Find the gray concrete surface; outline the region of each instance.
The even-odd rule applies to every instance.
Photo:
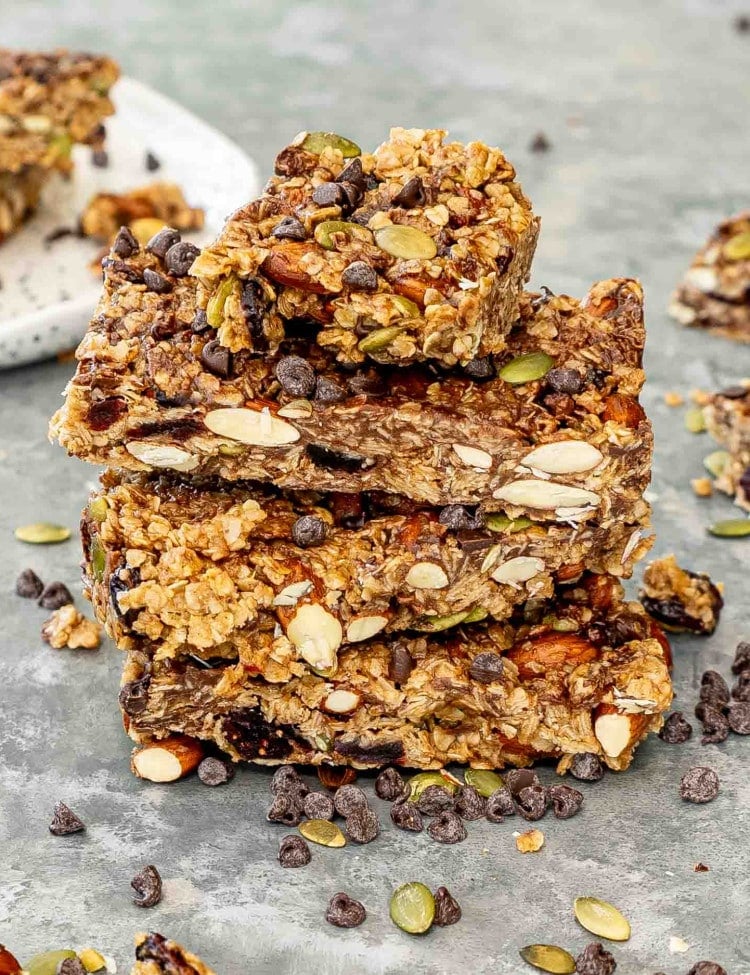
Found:
[[[573,920],[571,902],[580,893],[614,900],[633,922],[631,942],[613,947],[620,975],[683,974],[702,957],[720,961],[731,975],[750,974],[748,835],[750,828],[749,742],[734,737],[724,745],[668,747],[656,739],[642,749],[631,772],[586,789],[586,809],[572,822],[545,821],[546,848],[534,857],[517,854],[512,835],[515,825],[474,824],[463,845],[448,849],[389,829],[367,849],[317,850],[307,870],[282,871],[273,860],[280,832],[264,822],[267,774],[245,770],[229,788],[210,791],[194,779],[174,787],[149,787],[132,780],[115,702],[120,659],[110,646],[95,654],[51,651],[37,637],[44,612],[11,594],[15,575],[26,565],[77,588],[78,541],[45,550],[25,548],[11,537],[14,525],[47,517],[73,526],[95,473],[46,443],[45,424],[73,367],[53,362],[0,377],[0,938],[23,959],[47,947],[94,944],[128,970],[132,932],[148,927],[184,941],[223,974],[519,973],[518,947],[541,940],[580,950],[590,939]],[[517,3],[387,0],[377,3],[128,0],[3,0],[0,10],[1,43],[32,47],[59,44],[109,50],[134,75],[175,97],[237,139],[267,168],[277,147],[302,127],[336,129],[370,146],[383,136],[389,124],[444,125],[458,137],[478,137],[505,147],[544,221],[534,280],[580,294],[593,279],[619,273],[639,274],[647,289],[650,332],[646,402],[656,426],[655,504],[656,552],[675,551],[686,566],[707,570],[726,584],[727,608],[714,638],[675,640],[678,704],[691,709],[700,672],[711,665],[727,673],[734,645],[750,635],[747,611],[750,543],[708,539],[703,526],[733,510],[725,499],[696,500],[687,485],[711,444],[683,431],[681,413],[662,404],[664,390],[713,387],[750,373],[750,349],[680,330],[663,313],[670,288],[698,243],[718,218],[748,203],[749,185],[747,122],[750,106],[750,35],[736,35],[730,23],[743,6],[714,0],[578,0]],[[411,878],[450,886],[464,908],[461,924],[414,939],[395,929],[386,916],[390,889]],[[704,807],[683,805],[676,792],[680,774],[696,762],[715,766],[723,782],[719,799]],[[369,920],[357,931],[336,931],[322,921],[326,899],[340,888],[366,903]],[[136,869],[153,861],[166,879],[164,903],[147,913],[131,905],[128,884]],[[46,829],[56,799],[66,800],[89,824],[85,835],[56,840]],[[538,128],[554,143],[547,156],[531,156],[527,144]],[[672,934],[694,946],[684,955],[669,954]],[[710,865],[709,873],[694,873],[697,860]]]

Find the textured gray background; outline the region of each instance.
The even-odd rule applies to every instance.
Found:
[[[46,424],[72,365],[48,364],[0,376],[0,938],[22,958],[51,946],[94,944],[129,967],[133,931],[148,926],[185,942],[224,975],[247,973],[518,973],[517,948],[532,941],[555,941],[577,952],[589,939],[572,918],[571,899],[590,892],[616,901],[633,922],[633,940],[614,949],[622,975],[683,974],[701,957],[721,961],[731,975],[750,974],[748,831],[750,827],[749,742],[734,738],[723,745],[669,747],[656,740],[642,749],[630,773],[587,788],[583,814],[567,824],[545,819],[546,848],[525,858],[514,850],[514,824],[474,824],[464,845],[448,848],[389,829],[368,848],[317,849],[307,870],[282,871],[273,859],[280,832],[264,822],[267,774],[244,771],[229,789],[208,790],[194,779],[173,787],[149,787],[132,780],[115,702],[120,659],[109,646],[97,654],[53,652],[37,638],[44,612],[10,594],[15,576],[26,564],[77,589],[78,543],[34,551],[13,540],[13,526],[47,516],[73,526],[95,473],[46,443]],[[680,330],[663,313],[670,287],[713,222],[749,201],[748,118],[750,107],[750,35],[736,35],[730,23],[743,6],[714,0],[572,0],[517,3],[386,0],[377,3],[127,0],[0,0],[0,43],[31,47],[59,44],[110,51],[125,71],[175,97],[241,143],[267,170],[276,149],[301,128],[334,128],[372,147],[392,124],[443,125],[459,138],[482,138],[506,149],[544,221],[534,280],[578,295],[596,278],[622,273],[639,274],[647,289],[650,333],[647,403],[658,434],[655,477],[657,552],[675,550],[683,562],[726,582],[727,608],[715,638],[676,640],[678,703],[691,709],[699,673],[709,665],[727,671],[736,641],[750,635],[747,619],[750,543],[708,539],[705,524],[732,511],[726,499],[696,500],[687,488],[710,444],[683,431],[681,414],[661,402],[664,390],[715,386],[750,373],[750,349]],[[386,917],[389,891],[410,879],[449,884],[465,909],[461,924],[415,940],[395,929]],[[714,765],[723,780],[720,798],[706,807],[684,805],[676,795],[680,774],[697,761]],[[358,931],[332,930],[322,919],[327,898],[340,888],[365,901],[370,917]],[[157,864],[166,879],[164,902],[148,913],[129,904],[129,878],[148,861]],[[67,800],[90,825],[83,835],[57,840],[46,831],[53,801]],[[554,148],[545,156],[531,156],[527,143],[538,128],[548,133]],[[670,934],[694,944],[688,955],[669,955]],[[698,859],[711,866],[710,873],[693,873]]]

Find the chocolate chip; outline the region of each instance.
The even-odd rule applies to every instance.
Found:
[[[455,800],[455,810],[462,819],[466,821],[473,821],[484,817],[486,812],[486,800],[479,794],[475,788],[464,785],[459,791]]]
[[[232,374],[233,358],[231,351],[226,347],[222,345],[218,339],[212,339],[204,345],[200,355],[200,361],[204,368],[209,372],[221,378],[227,378]]]
[[[55,971],[55,975],[87,975],[87,971],[84,967],[79,958],[66,958],[59,962]]]
[[[109,164],[109,157],[107,151],[103,149],[94,149],[91,154],[91,163],[96,168],[107,168]]]
[[[62,582],[56,581],[50,583],[44,588],[38,601],[38,605],[46,609],[55,610],[74,602],[73,597],[67,587]]]
[[[476,527],[475,517],[465,506],[457,504],[453,504],[445,506],[441,509],[438,520],[440,524],[453,531],[457,531]]]
[[[331,898],[325,916],[327,921],[332,925],[343,928],[352,928],[361,925],[366,918],[366,911],[363,905],[340,891]]]
[[[328,527],[325,521],[318,516],[310,515],[299,517],[292,526],[292,539],[297,546],[304,548],[316,547],[322,545],[326,538],[328,531]]]
[[[745,735],[750,734],[750,703],[742,702],[735,702],[729,706],[728,714],[727,718],[729,727],[734,734]]]
[[[340,181],[339,184],[344,195],[344,199],[341,204],[344,211],[349,212],[355,209],[361,201],[363,196],[363,191],[359,186],[352,182],[348,181]]]
[[[57,802],[53,811],[53,819],[49,826],[50,832],[56,836],[62,836],[84,831],[86,827],[82,820],[65,804],[61,802]]]
[[[463,366],[463,371],[468,377],[477,382],[482,382],[490,380],[494,378],[496,373],[495,367],[490,357],[480,357],[472,360]]]
[[[473,660],[469,669],[469,674],[472,679],[482,683],[490,683],[500,679],[503,674],[504,666],[502,658],[499,654],[491,652],[484,652],[477,655]]]
[[[728,975],[725,969],[717,963],[710,961],[699,961],[691,968],[687,975]]]
[[[207,786],[214,787],[228,783],[235,777],[235,769],[232,763],[216,757],[207,757],[202,760],[199,765],[197,771],[198,777],[203,784]]]
[[[430,785],[422,791],[416,803],[417,807],[422,814],[428,816],[436,816],[446,811],[453,811],[455,805],[453,797],[447,789],[438,785]]]
[[[292,836],[285,836],[280,842],[278,858],[282,867],[287,868],[296,868],[301,867],[307,864],[311,861],[311,854],[310,849],[306,841],[300,836]]]
[[[616,963],[612,954],[604,949],[601,943],[590,943],[576,959],[576,972],[580,975],[612,975],[616,967]]]
[[[433,924],[437,926],[448,926],[457,923],[461,918],[462,914],[460,906],[453,896],[450,893],[446,887],[442,886],[436,890],[434,895],[435,909]]]
[[[360,291],[373,291],[377,289],[378,285],[378,279],[376,271],[365,261],[359,260],[351,263],[343,270],[341,277],[342,283],[348,286],[351,290]]]
[[[200,309],[196,311],[191,327],[194,334],[201,334],[211,328],[208,322],[207,315],[205,310]]]
[[[304,815],[310,819],[315,819],[332,820],[335,814],[335,808],[333,799],[329,794],[322,792],[311,792],[304,798],[303,805]]]
[[[295,767],[290,765],[280,766],[273,774],[270,784],[270,791],[275,795],[281,792],[291,792],[299,795],[303,797],[308,794],[309,788],[301,778]]]
[[[558,784],[548,787],[547,792],[548,798],[552,805],[555,817],[559,819],[566,819],[571,818],[577,814],[580,810],[584,800],[584,796],[580,791],[563,784]]]
[[[713,670],[707,670],[702,674],[700,693],[700,700],[712,704],[716,707],[716,701],[726,705],[730,699],[730,692],[727,683],[721,674]]]
[[[462,821],[455,812],[445,811],[432,821],[426,830],[435,841],[446,844],[454,844],[465,840],[468,834]]]
[[[314,369],[307,361],[297,355],[290,355],[280,359],[276,366],[275,375],[285,393],[296,398],[308,398],[312,396],[316,387],[316,378]]]
[[[542,785],[532,785],[521,789],[515,798],[517,812],[525,819],[531,821],[535,821],[542,818],[546,813],[548,805],[548,796],[547,791]]]
[[[743,641],[738,644],[736,650],[734,660],[732,666],[732,673],[739,674],[746,670],[750,670],[750,642]]]
[[[26,569],[21,572],[16,581],[15,589],[16,594],[24,598],[37,599],[42,593],[44,589],[44,585],[42,581],[32,569]]]
[[[145,158],[145,167],[147,171],[152,172],[157,171],[161,166],[161,162],[151,151],[147,151]]]
[[[692,735],[692,727],[689,722],[685,719],[683,712],[677,711],[670,714],[658,734],[663,741],[670,744],[680,744],[689,740]]]
[[[355,157],[338,175],[337,179],[338,183],[349,182],[355,185],[364,191],[366,183],[361,161],[360,159]]]
[[[703,734],[701,740],[701,744],[719,744],[727,739],[729,732],[729,723],[725,714],[720,710],[709,705],[705,705],[702,710],[702,716],[700,719],[703,725]]]
[[[733,24],[735,31],[742,34],[750,32],[750,15],[741,14],[734,18]]]
[[[750,701],[750,670],[746,670],[740,672],[736,681],[732,688],[731,693],[732,698],[736,700],[745,702]]]
[[[135,716],[143,712],[147,706],[148,700],[148,690],[151,682],[151,678],[148,674],[139,679],[127,682],[121,687],[118,698],[120,706],[124,713],[130,716]]]
[[[345,818],[350,816],[356,809],[360,808],[367,807],[367,799],[365,793],[357,786],[349,784],[340,787],[334,794],[334,804],[336,811]]]
[[[193,263],[200,253],[199,249],[193,244],[187,241],[182,241],[171,246],[165,255],[165,262],[167,270],[176,277],[183,277],[187,275]]]
[[[126,259],[138,253],[140,248],[137,240],[128,227],[122,226],[118,232],[112,245],[112,250],[119,258]]]
[[[164,260],[168,251],[175,245],[181,241],[181,235],[175,228],[165,227],[160,230],[150,239],[146,245],[146,250],[163,260]]]
[[[545,377],[545,385],[557,393],[573,394],[577,393],[583,388],[584,380],[580,373],[575,369],[563,367],[558,367],[550,370]]]
[[[165,294],[171,292],[173,286],[167,279],[157,272],[147,267],[143,272],[143,280],[148,290],[160,294]]]
[[[546,135],[542,132],[538,132],[531,141],[529,145],[529,150],[534,153],[545,153],[551,148],[551,144]]]
[[[284,239],[302,241],[307,238],[307,233],[303,224],[298,220],[291,216],[286,216],[275,226],[271,233],[272,236],[278,239]]]
[[[536,773],[530,769],[511,769],[504,773],[505,784],[514,798],[517,798],[522,789],[533,787],[540,787],[541,783]]]
[[[315,385],[314,399],[319,402],[326,403],[336,403],[346,398],[346,391],[337,383],[325,377],[318,376]]]
[[[414,832],[421,832],[423,829],[423,822],[421,814],[415,805],[402,797],[394,802],[390,810],[390,817],[394,825],[403,830]]]
[[[336,450],[321,444],[311,443],[306,446],[306,454],[315,464],[332,470],[341,470],[351,473],[357,472],[373,467],[375,462],[362,455],[342,450]]]
[[[345,827],[347,836],[356,843],[363,844],[369,843],[379,835],[380,827],[377,815],[366,805],[355,808],[346,818]]]
[[[266,310],[265,293],[261,284],[253,279],[249,279],[243,286],[241,297],[241,305],[246,322],[252,335],[259,339],[262,335],[262,327]]]
[[[131,886],[136,893],[132,903],[143,908],[149,908],[159,903],[162,897],[162,883],[160,875],[156,867],[152,865],[148,865],[131,880]]]
[[[343,190],[339,184],[335,182],[327,182],[321,184],[314,189],[312,193],[312,201],[321,206],[330,206],[339,205],[344,201],[345,197]]]
[[[423,184],[421,180],[417,175],[408,180],[393,198],[391,202],[392,206],[410,209],[424,205],[426,201],[426,196]]]
[[[485,814],[486,818],[491,822],[500,823],[504,821],[505,817],[515,815],[515,805],[510,791],[505,787],[501,787],[494,792],[487,800]]]
[[[375,781],[374,787],[376,795],[380,798],[387,801],[394,801],[403,795],[405,784],[404,780],[400,774],[395,768],[389,767],[380,772]]]
[[[727,387],[718,394],[726,399],[741,399],[750,394],[750,387],[738,384]]]
[[[286,826],[294,826],[299,825],[303,818],[302,802],[303,798],[297,793],[286,791],[276,793],[272,803],[267,812],[267,821],[275,823],[279,823]]]
[[[712,768],[698,766],[692,768],[682,776],[680,787],[680,794],[682,799],[693,803],[706,803],[715,799],[719,791],[719,778]]]
[[[392,645],[390,649],[389,670],[389,677],[395,684],[404,684],[409,678],[414,666],[414,662],[409,652],[403,644],[397,643]]]
[[[605,770],[605,765],[596,753],[577,753],[574,757],[570,769],[570,774],[575,778],[581,781],[598,781],[603,777]]]

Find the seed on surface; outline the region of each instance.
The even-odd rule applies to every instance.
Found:
[[[318,819],[312,819],[301,823],[298,828],[303,837],[311,842],[328,847],[338,848],[346,845],[346,838],[338,826],[328,820]]]
[[[750,536],[750,518],[736,518],[717,521],[708,528],[709,533],[715,537],[728,538],[737,538]]]
[[[36,522],[15,528],[14,534],[17,540],[30,544],[56,544],[67,540],[71,534],[71,530],[63,526],[48,522]]]
[[[750,259],[750,231],[743,231],[730,238],[723,246],[723,254],[729,260],[741,260]]]
[[[542,944],[534,944],[522,948],[519,953],[524,961],[538,969],[556,975],[571,975],[576,972],[576,962],[571,954],[558,946]]]
[[[412,802],[417,802],[423,791],[430,786],[439,786],[445,789],[450,793],[456,793],[458,786],[444,776],[438,771],[427,771],[416,774],[408,781],[409,791],[408,799]]]
[[[411,882],[401,886],[394,891],[390,901],[390,916],[393,922],[402,930],[411,934],[423,934],[432,926],[435,914],[435,902],[433,894],[424,884],[417,882]]]
[[[437,253],[437,246],[435,240],[423,231],[409,225],[389,224],[375,231],[375,242],[379,248],[394,257],[405,260],[428,260],[434,258]]]
[[[711,475],[716,478],[720,477],[725,471],[731,459],[729,452],[725,450],[717,450],[708,454],[703,461],[704,466]]]
[[[64,803],[59,802],[54,806],[53,819],[49,826],[50,832],[56,836],[62,836],[84,831],[86,827],[82,820]]]
[[[574,902],[574,913],[580,925],[593,934],[614,941],[625,941],[629,939],[631,934],[630,924],[618,909],[609,903],[594,897],[577,897]]]
[[[506,363],[499,371],[500,378],[512,385],[520,385],[543,378],[554,365],[554,358],[542,352],[532,352],[520,355]]]
[[[345,928],[353,928],[363,923],[366,918],[366,911],[363,905],[342,892],[334,895],[329,903],[326,913],[326,921],[335,926]]]
[[[464,774],[464,779],[467,785],[475,789],[483,798],[488,798],[499,789],[503,787],[504,783],[502,777],[496,772],[485,769],[478,769],[468,768]]]
[[[445,886],[441,886],[434,892],[435,910],[434,920],[433,923],[437,926],[448,926],[456,923],[461,919],[462,913],[460,906]]]
[[[107,964],[104,956],[94,948],[84,948],[77,954],[86,972],[92,973],[100,971],[105,968]]]
[[[305,865],[311,861],[311,853],[308,845],[302,837],[293,835],[286,836],[280,841],[278,858],[282,867],[289,868],[297,868]]]
[[[319,156],[327,147],[340,151],[344,158],[350,158],[362,155],[359,145],[350,140],[333,132],[316,131],[305,133],[301,145],[303,149]]]
[[[44,952],[33,956],[25,965],[23,971],[28,975],[56,975],[58,965],[65,960],[77,958],[76,952],[70,949],[62,949]]]
[[[706,422],[703,410],[699,407],[693,407],[686,411],[684,419],[685,428],[690,432],[697,434],[706,431]]]

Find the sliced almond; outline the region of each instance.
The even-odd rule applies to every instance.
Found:
[[[339,620],[318,603],[305,603],[298,608],[286,630],[287,637],[296,648],[302,658],[316,670],[329,671],[335,667],[337,659],[336,654],[343,638],[343,630]]]
[[[575,486],[562,484],[554,481],[543,481],[531,479],[521,479],[507,483],[493,492],[493,497],[517,506],[543,510],[553,510],[559,508],[573,508],[594,506],[601,500],[598,494]]]
[[[453,443],[452,447],[454,451],[463,463],[467,466],[481,470],[490,470],[493,460],[492,455],[481,449],[458,443]]]
[[[612,713],[605,713],[596,718],[594,725],[594,733],[606,755],[611,758],[617,758],[625,751],[634,740],[633,727],[633,715],[613,711]]]
[[[131,769],[136,776],[149,781],[163,783],[175,781],[191,773],[198,765],[205,755],[203,745],[196,739],[181,734],[137,748],[131,757]]]
[[[703,293],[710,293],[717,289],[718,285],[718,277],[717,273],[714,269],[703,266],[700,266],[689,269],[684,276],[685,283],[695,288]]]
[[[150,467],[159,468],[166,468],[182,472],[187,472],[196,468],[199,463],[199,458],[184,449],[169,445],[163,445],[139,441],[133,441],[125,445],[127,451],[134,457]]]
[[[346,629],[346,638],[348,642],[354,643],[369,639],[384,629],[388,622],[388,618],[382,615],[365,615],[356,617],[349,622]]]
[[[308,580],[301,580],[287,586],[278,593],[273,601],[273,606],[294,606],[304,596],[312,590],[312,583]]]
[[[525,456],[521,462],[524,466],[542,471],[548,474],[567,474],[587,471],[592,469],[602,462],[604,456],[597,448],[585,441],[567,440],[542,445]]]
[[[291,424],[272,415],[267,407],[261,410],[242,408],[223,408],[212,411],[207,414],[204,421],[207,428],[216,435],[250,445],[268,447],[284,446],[297,441],[300,437],[300,432]]]
[[[406,576],[406,583],[416,589],[441,589],[447,587],[449,583],[449,579],[444,570],[440,565],[432,562],[418,562],[412,566]]]
[[[313,407],[310,401],[303,399],[298,399],[291,401],[283,406],[278,410],[277,415],[289,419],[303,419],[308,418],[312,415]]]
[[[341,715],[347,715],[353,713],[359,705],[361,700],[361,696],[353,691],[342,689],[336,689],[329,694],[325,699],[322,706],[324,710],[332,714]]]
[[[512,585],[529,581],[545,569],[545,563],[541,559],[534,557],[518,556],[503,563],[492,572],[491,576],[495,581]]]

